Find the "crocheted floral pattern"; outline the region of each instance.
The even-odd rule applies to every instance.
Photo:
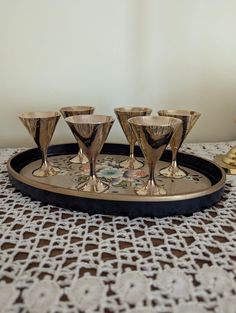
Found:
[[[41,313],[45,313],[52,309],[56,304],[59,298],[60,292],[60,290],[58,284],[53,281],[51,281],[46,279],[44,280],[38,281],[31,285],[29,289],[24,292],[24,297],[26,306],[29,310],[30,312]]]

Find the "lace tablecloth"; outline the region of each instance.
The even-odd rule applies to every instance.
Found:
[[[180,216],[165,218],[139,218],[117,217],[98,215],[91,216],[48,205],[24,197],[10,185],[6,169],[6,160],[20,149],[1,149],[0,154],[0,312],[58,312],[153,313],[202,313],[207,312],[236,313],[236,176],[228,176],[224,196],[218,204],[211,208],[188,217]],[[185,151],[209,158],[229,150],[236,142],[229,143],[193,144],[184,145]]]

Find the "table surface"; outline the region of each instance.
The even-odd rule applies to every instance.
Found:
[[[188,217],[182,216],[163,218],[135,218],[92,215],[71,211],[34,201],[14,189],[9,182],[6,166],[7,159],[22,149],[0,149],[0,312],[59,312],[150,313],[154,312],[161,313],[202,313],[207,312],[236,313],[236,176],[228,176],[225,191],[222,200],[212,207]],[[185,144],[182,151],[211,159],[217,154],[226,153],[236,142],[219,143]]]

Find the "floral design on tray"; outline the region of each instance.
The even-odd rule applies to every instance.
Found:
[[[99,155],[96,164],[96,175],[106,181],[110,184],[109,192],[114,193],[118,193],[133,194],[135,187],[139,186],[144,184],[148,178],[149,172],[147,164],[145,164],[142,168],[133,170],[129,169],[121,168],[120,163],[124,160],[124,156],[119,155]],[[79,185],[85,182],[89,176],[89,172],[90,168],[88,163],[84,164],[74,164],[70,162],[72,155],[62,156],[52,157],[53,164],[61,169],[62,175],[69,177],[71,181],[71,185],[70,188],[77,189]],[[186,184],[200,184],[203,177],[202,173],[198,173],[190,173],[185,177],[181,180],[186,182]],[[156,174],[156,180],[160,186],[164,187],[169,184],[170,179]],[[175,193],[175,189],[171,190],[168,186],[170,194]],[[172,184],[175,179],[171,179]],[[159,166],[160,169],[160,163]]]
[[[109,182],[112,187],[125,189],[129,187],[134,187],[143,183],[142,179],[148,177],[148,173],[147,169],[129,170],[120,167],[120,162],[112,157],[107,156],[103,159],[99,159],[96,165],[96,172],[97,176],[102,178],[108,182]],[[87,179],[89,172],[89,163],[80,166],[78,175],[79,177],[77,182],[82,183]]]

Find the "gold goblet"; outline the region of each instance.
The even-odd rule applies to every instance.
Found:
[[[110,116],[98,115],[78,115],[76,116],[72,116],[65,119],[72,131],[79,144],[89,161],[90,167],[90,176],[86,182],[78,186],[78,190],[90,192],[102,192],[109,188],[109,184],[108,184],[97,177],[96,174],[95,168],[97,156],[98,156],[103,146],[112,126],[114,122],[114,118]]]
[[[82,115],[93,114],[95,108],[91,106],[72,106],[70,107],[64,107],[59,110],[64,118],[64,119],[68,117],[78,115]],[[73,163],[80,164],[84,164],[88,162],[88,161],[78,143],[78,154],[74,157],[70,159],[70,162]]]
[[[32,173],[34,176],[41,177],[55,176],[57,173],[61,171],[57,168],[51,165],[47,159],[47,153],[48,147],[52,137],[57,123],[61,115],[57,112],[30,112],[28,113],[24,113],[19,116],[19,118],[33,138],[35,142],[41,151],[42,155],[42,162],[41,166]]]
[[[195,111],[187,110],[162,110],[157,112],[160,116],[164,116],[177,118],[181,120],[182,124],[181,128],[174,133],[170,141],[170,145],[172,152],[172,162],[167,168],[161,169],[160,173],[164,176],[166,177],[177,178],[182,178],[188,175],[189,174],[185,171],[178,167],[177,160],[177,154],[184,140],[191,130],[199,118],[201,114]]]
[[[131,169],[137,169],[143,167],[143,163],[135,158],[134,155],[134,147],[137,140],[135,135],[130,124],[129,125],[128,119],[137,116],[143,116],[150,115],[152,111],[152,109],[144,107],[121,107],[119,108],[115,108],[114,111],[117,117],[129,144],[130,148],[130,153],[128,158],[120,163],[120,166],[124,168]]]
[[[131,124],[133,129],[149,167],[149,177],[148,181],[145,185],[140,188],[136,188],[135,190],[138,195],[165,195],[167,190],[157,185],[155,178],[155,168],[157,163],[169,142],[176,128],[180,126],[181,121],[175,118],[168,117],[150,116],[145,116],[143,117],[134,117],[129,119],[128,122]]]

